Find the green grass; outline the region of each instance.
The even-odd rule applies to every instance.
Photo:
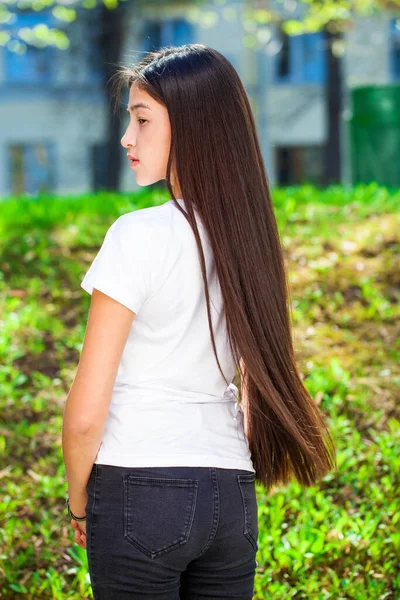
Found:
[[[400,362],[400,192],[372,184],[349,189],[336,186],[323,190],[308,186],[273,189],[273,199],[289,271],[295,344],[305,384],[326,416],[335,440],[338,454],[338,473],[329,473],[316,487],[302,488],[295,482],[269,492],[257,487],[259,510],[259,544],[255,599],[336,600],[400,600],[400,410],[399,406]],[[1,201],[0,228],[0,500],[0,598],[91,599],[86,552],[73,542],[73,532],[65,512],[66,480],[61,447],[62,411],[78,364],[90,299],[79,284],[100,245],[108,226],[122,213],[169,200],[167,192],[154,191],[131,194],[103,194],[68,197],[8,198]]]

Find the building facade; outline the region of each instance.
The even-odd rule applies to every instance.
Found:
[[[18,29],[39,24],[60,27],[51,12],[20,12],[16,20],[2,27],[11,36],[7,47],[0,47],[0,196],[23,193],[35,194],[43,190],[65,195],[100,189],[107,164],[102,151],[106,137],[107,115],[111,109],[102,84],[100,23],[98,10],[79,10],[78,20],[65,27],[71,44],[67,50],[29,47],[23,54],[15,33]],[[242,78],[255,114],[257,127],[268,176],[272,185],[298,184],[305,181],[320,184],[323,173],[323,149],[327,135],[325,86],[327,74],[326,48],[322,32],[291,36],[284,35],[278,24],[269,24],[258,29],[246,16],[246,0],[224,2],[205,2],[202,6],[185,4],[133,3],[127,7],[122,62],[128,62],[160,46],[197,42],[216,48],[230,60]],[[342,54],[343,100],[344,114],[350,110],[349,97],[352,86],[400,82],[400,15],[382,12],[369,17],[357,17],[345,33]],[[139,188],[126,159],[126,150],[120,146],[123,167],[120,182],[122,192]],[[348,162],[343,119],[342,151],[343,183],[349,183]],[[300,18],[305,6],[298,2],[291,18]],[[255,32],[259,42],[254,48],[250,39]],[[129,117],[123,112],[124,127]]]

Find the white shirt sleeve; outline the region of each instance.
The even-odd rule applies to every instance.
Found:
[[[108,229],[100,249],[81,282],[81,287],[91,295],[94,287],[119,302],[137,314],[140,308],[150,293],[149,287],[150,277],[147,266],[149,261],[148,240],[144,224],[131,213],[127,215],[121,215]]]

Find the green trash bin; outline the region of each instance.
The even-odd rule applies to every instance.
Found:
[[[387,187],[395,187],[400,186],[400,84],[355,87],[351,91],[351,101],[352,105],[351,114],[348,120],[348,137],[352,184],[376,182]]]

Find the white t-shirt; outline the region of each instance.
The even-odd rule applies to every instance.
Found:
[[[220,373],[214,355],[209,330],[205,293],[197,247],[192,228],[171,199],[159,206],[135,210],[119,217],[109,228],[99,251],[81,283],[82,288],[92,295],[94,287],[131,309],[136,314],[122,355],[114,385],[106,427],[95,463],[129,467],[166,466],[199,466],[254,470],[243,425],[243,413],[238,402],[238,388],[232,383],[227,386]],[[228,344],[222,300],[212,252],[207,233],[196,210],[196,217],[206,262],[213,327],[219,361],[228,381],[232,382],[236,369]],[[184,200],[178,199],[179,204],[185,209]]]

